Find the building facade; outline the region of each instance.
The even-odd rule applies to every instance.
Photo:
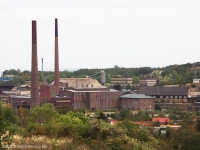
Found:
[[[163,103],[187,103],[188,96],[190,91],[190,88],[188,87],[166,87],[156,86],[152,87],[144,86],[145,87],[140,87],[139,93],[141,94],[145,94],[151,96],[155,98],[155,102],[156,101]]]
[[[145,78],[140,78],[139,81],[139,85],[142,86],[153,86],[159,83],[159,78],[157,77],[147,77]]]
[[[112,86],[116,85],[120,85],[122,87],[133,86],[133,83],[132,78],[126,78],[120,77],[122,78],[111,78],[111,82],[110,82]]]
[[[121,92],[119,91],[106,88],[78,88],[76,89],[63,91],[60,96],[62,96],[64,95],[71,98],[71,106],[75,109],[82,108],[92,110],[99,109],[97,110],[114,109],[119,108],[119,99]]]
[[[120,108],[124,108],[124,107],[134,110],[152,110],[150,111],[154,110],[154,97],[143,95],[145,94],[128,94],[120,96]]]

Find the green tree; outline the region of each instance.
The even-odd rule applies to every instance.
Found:
[[[16,109],[15,112],[16,116],[20,119],[18,121],[20,122],[18,124],[24,127],[25,127],[25,119],[28,115],[28,110],[24,108],[18,108],[20,109]]]
[[[139,126],[138,126],[131,122],[127,120],[123,120],[123,121],[117,124],[117,126],[121,128],[127,135],[128,136],[132,138],[138,139],[140,141],[146,142],[150,140],[149,137],[149,131],[145,128],[141,128],[140,130]]]
[[[70,111],[71,111],[71,110],[70,106],[66,105],[63,105],[59,110],[58,108],[58,113],[61,114],[65,114]]]
[[[114,69],[119,69],[120,68],[117,64],[116,66],[115,64]]]
[[[150,121],[151,120],[150,115],[151,112],[143,110],[139,110],[138,112],[139,113],[135,115],[134,120],[135,121]]]
[[[0,103],[0,147],[1,149],[4,144],[6,145],[10,145],[13,139],[12,138],[13,136],[16,132],[16,127],[14,123],[16,123],[16,118],[13,114],[12,109],[8,107],[3,107],[1,101]]]
[[[197,131],[200,132],[200,118],[198,118],[197,121]]]
[[[106,115],[101,111],[100,113],[99,111],[99,114],[97,118],[98,119],[107,120],[108,119]]]
[[[56,116],[57,112],[53,104],[49,103],[46,103],[41,106],[38,106],[29,112],[29,115],[26,120],[27,124],[35,123],[38,124],[45,123],[49,121],[49,120],[55,116]]]
[[[158,127],[162,124],[158,121],[158,120],[153,124]]]
[[[133,76],[132,79],[134,85],[138,85],[139,83],[139,77],[135,76]]]
[[[173,132],[170,136],[170,143],[173,147],[174,149],[183,150],[199,150],[200,144],[200,133],[196,132],[192,130],[186,129],[182,129],[184,130],[181,130],[177,132]]]
[[[122,111],[121,109],[119,113],[120,115],[123,119],[128,118],[126,119],[131,119],[132,115],[133,116],[131,112],[128,108],[123,108]]]
[[[159,104],[157,103],[156,102],[155,107],[156,112],[158,110],[162,110]]]

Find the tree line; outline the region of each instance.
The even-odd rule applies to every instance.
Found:
[[[188,63],[180,65],[172,65],[160,68],[141,67],[139,68],[128,68],[120,67],[116,65],[112,68],[103,68],[99,69],[99,68],[90,69],[84,68],[71,72],[67,70],[61,71],[60,72],[60,78],[84,78],[87,76],[91,76],[101,82],[101,75],[100,73],[103,69],[106,73],[106,82],[109,83],[112,77],[129,77],[133,78],[133,84],[137,85],[139,82],[139,78],[142,77],[157,77],[160,79],[160,83],[157,85],[164,86],[162,85],[175,84],[184,85],[188,83],[192,83],[193,78],[200,78],[200,62],[195,62],[197,63]],[[30,81],[31,79],[31,72],[26,70],[24,71],[12,69],[8,70],[6,70],[2,73],[5,75],[15,75],[15,76],[20,79],[13,80],[12,83],[17,84],[21,84],[25,82],[26,81]],[[54,72],[52,71],[44,71],[43,74],[44,79],[43,80],[47,82],[48,83],[52,83],[54,80]],[[42,81],[42,73],[40,70],[38,73],[40,82]],[[18,81],[15,80],[20,80]]]

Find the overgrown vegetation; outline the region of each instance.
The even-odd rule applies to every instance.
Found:
[[[12,109],[11,109],[8,107],[2,107],[2,103],[0,100],[0,148],[2,148],[4,144],[5,145],[10,145],[12,141],[12,137],[16,132],[16,120],[17,120],[15,116],[13,114]]]
[[[3,107],[0,104],[0,136],[3,137],[8,136],[5,138],[1,138],[0,145],[2,147],[10,144],[21,145],[35,145],[42,146],[48,149],[80,149],[94,150],[92,149],[105,150],[132,150],[130,149],[139,150],[177,150],[175,149],[184,150],[188,149],[193,150],[198,150],[199,147],[200,133],[199,129],[200,121],[192,122],[190,117],[181,123],[182,129],[178,131],[175,131],[171,129],[167,129],[170,134],[166,137],[155,133],[152,128],[140,127],[132,121],[151,121],[151,119],[155,114],[164,115],[163,113],[167,114],[174,113],[184,117],[187,113],[180,110],[169,110],[168,112],[154,111],[139,111],[135,114],[125,107],[121,110],[111,114],[113,118],[121,120],[117,124],[111,125],[108,122],[108,117],[101,111],[95,113],[87,111],[86,115],[83,110],[72,111],[66,106],[62,108],[62,110],[57,111],[52,104],[47,103],[30,111],[22,108],[15,110],[16,117],[13,113],[12,109],[7,107]],[[189,115],[199,117],[199,112],[194,112]]]

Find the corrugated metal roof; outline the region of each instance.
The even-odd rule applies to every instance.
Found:
[[[82,91],[70,90],[66,90],[68,91],[77,93],[75,92],[79,93],[77,92],[92,92],[90,93],[94,92],[93,93],[97,92],[101,93],[99,92],[118,92],[118,90],[115,90],[111,89],[107,91],[101,91],[97,90],[93,91],[90,91],[88,87],[88,90],[86,89]]]
[[[140,94],[155,95],[155,96],[158,95],[172,95],[176,96],[181,95],[186,95],[186,96],[188,95],[189,87],[165,87],[157,86],[153,87],[145,86],[146,87],[141,87],[139,94],[140,92]]]
[[[128,94],[120,96],[120,98],[133,98],[137,99],[142,98],[153,98],[153,97],[145,95],[146,94]]]

